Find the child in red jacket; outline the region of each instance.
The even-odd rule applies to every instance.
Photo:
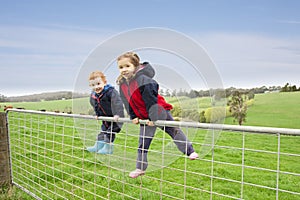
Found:
[[[148,120],[146,125],[140,125],[140,133],[138,153],[136,166],[136,170],[133,171],[128,175],[132,178],[136,178],[139,176],[144,175],[148,165],[147,156],[148,151],[156,130],[156,127],[153,122],[157,120],[167,120],[172,121],[174,120],[170,112],[172,105],[168,104],[163,97],[158,94],[159,85],[153,78],[155,74],[154,70],[150,64],[145,62],[141,65],[139,57],[136,53],[128,52],[118,57],[117,62],[120,73],[120,75],[117,81],[121,98],[130,117],[134,124],[139,124],[139,119]],[[199,157],[198,155],[194,150],[191,143],[184,134],[181,129],[173,127],[159,127],[171,136],[178,149],[189,157],[189,159],[194,160]]]

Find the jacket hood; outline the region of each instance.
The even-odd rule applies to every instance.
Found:
[[[141,65],[140,65],[136,72],[134,77],[136,77],[143,74],[144,75],[149,76],[147,77],[153,78],[155,76],[155,72],[153,67],[147,62],[145,62]]]
[[[143,75],[147,76],[151,78],[153,78],[155,75],[155,71],[153,67],[147,62],[145,62],[141,64],[138,68],[135,74],[132,78],[139,77],[137,76]],[[118,81],[116,81],[118,85],[124,82],[125,80],[125,78],[124,78],[120,75],[117,80]]]

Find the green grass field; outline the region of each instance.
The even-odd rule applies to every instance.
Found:
[[[243,143],[243,133],[223,131],[220,135],[213,153],[209,153],[197,161],[189,161],[179,153],[170,149],[177,158],[165,167],[149,171],[142,179],[129,179],[128,172],[135,162],[134,157],[137,138],[133,135],[129,136],[125,133],[138,134],[138,127],[131,125],[126,125],[116,139],[116,152],[110,157],[105,157],[90,153],[84,150],[86,145],[92,145],[94,135],[93,130],[99,129],[99,125],[92,120],[83,120],[81,125],[87,123],[88,136],[72,127],[79,125],[70,118],[27,115],[12,112],[9,116],[11,120],[10,126],[13,169],[17,176],[15,180],[26,185],[28,189],[32,191],[43,199],[82,199],[141,199],[176,199],[210,199],[210,191],[240,199],[242,174],[242,170],[244,170],[243,182],[248,183],[243,186],[243,199],[276,199],[276,191],[269,188],[276,188],[276,179],[278,139],[277,135],[251,134],[245,134],[244,165],[249,166],[242,169]],[[300,128],[300,106],[300,92],[296,93],[275,93],[256,95],[254,105],[249,108],[246,125],[294,128]],[[290,136],[280,136],[280,164],[279,189],[300,193],[300,177],[295,174],[300,174],[300,137]],[[170,139],[162,131],[158,131],[151,147],[151,164],[163,165],[163,159],[155,160],[157,158],[162,158],[161,150],[164,144],[169,144]],[[183,130],[193,135],[194,148],[200,152],[208,131],[202,130],[189,130]],[[0,198],[7,199],[33,199],[19,190],[13,190],[10,195],[0,193]],[[62,109],[71,105],[65,103],[61,106],[59,101],[47,107],[38,103],[32,104],[30,109]],[[279,199],[300,199],[300,195],[294,195],[279,190]],[[213,194],[211,199],[233,199]],[[205,105],[209,106],[209,99],[201,99],[201,106]],[[29,109],[29,103],[13,105]],[[234,124],[232,118],[228,118],[224,121],[228,124]],[[112,167],[106,167],[109,161]],[[192,101],[187,98],[183,101]],[[214,162],[212,171],[212,158]],[[212,173],[215,178],[211,180]],[[84,102],[88,99],[80,99]],[[121,155],[122,159],[116,157]],[[258,187],[252,184],[261,185]],[[293,156],[287,154],[299,155]]]
[[[275,93],[259,94],[255,96],[254,105],[248,108],[247,117],[247,122],[243,125],[256,126],[274,127],[289,128],[293,128],[300,129],[300,92],[291,92],[289,93]],[[234,124],[232,118],[227,118],[225,122],[227,124]]]
[[[289,128],[300,128],[300,92],[292,92],[288,93],[275,93],[259,94],[255,95],[255,100],[254,105],[248,108],[246,123],[243,125],[254,126],[276,127]],[[30,110],[39,110],[44,109],[48,111],[56,111],[65,112],[72,111],[72,107],[79,113],[83,113],[87,114],[90,107],[88,98],[81,98],[73,100],[46,101],[38,102],[24,102],[12,103],[8,102],[4,103],[0,103],[1,109],[6,105],[13,105],[15,108],[20,107]],[[195,109],[202,110],[211,106],[211,99],[208,97],[193,99],[186,97],[166,97],[166,100],[170,103],[174,105],[179,105],[183,107],[183,109],[188,109],[192,110]],[[225,119],[225,124],[237,124],[231,117]]]

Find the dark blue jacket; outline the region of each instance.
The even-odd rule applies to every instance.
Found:
[[[96,115],[99,116],[103,116],[112,117],[115,115],[117,115],[121,117],[124,117],[124,109],[122,101],[117,90],[116,90],[109,84],[107,84],[101,92],[101,93],[97,94],[94,90],[91,94],[90,99],[90,103],[91,105],[94,109]],[[113,129],[115,132],[119,132],[121,127],[120,123],[113,123]],[[103,121],[103,125],[104,124],[107,129],[111,126],[111,122]]]

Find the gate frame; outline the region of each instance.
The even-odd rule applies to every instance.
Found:
[[[12,180],[11,161],[10,152],[9,139],[9,135],[7,117],[7,113],[5,112],[0,112],[0,186],[12,186]]]

